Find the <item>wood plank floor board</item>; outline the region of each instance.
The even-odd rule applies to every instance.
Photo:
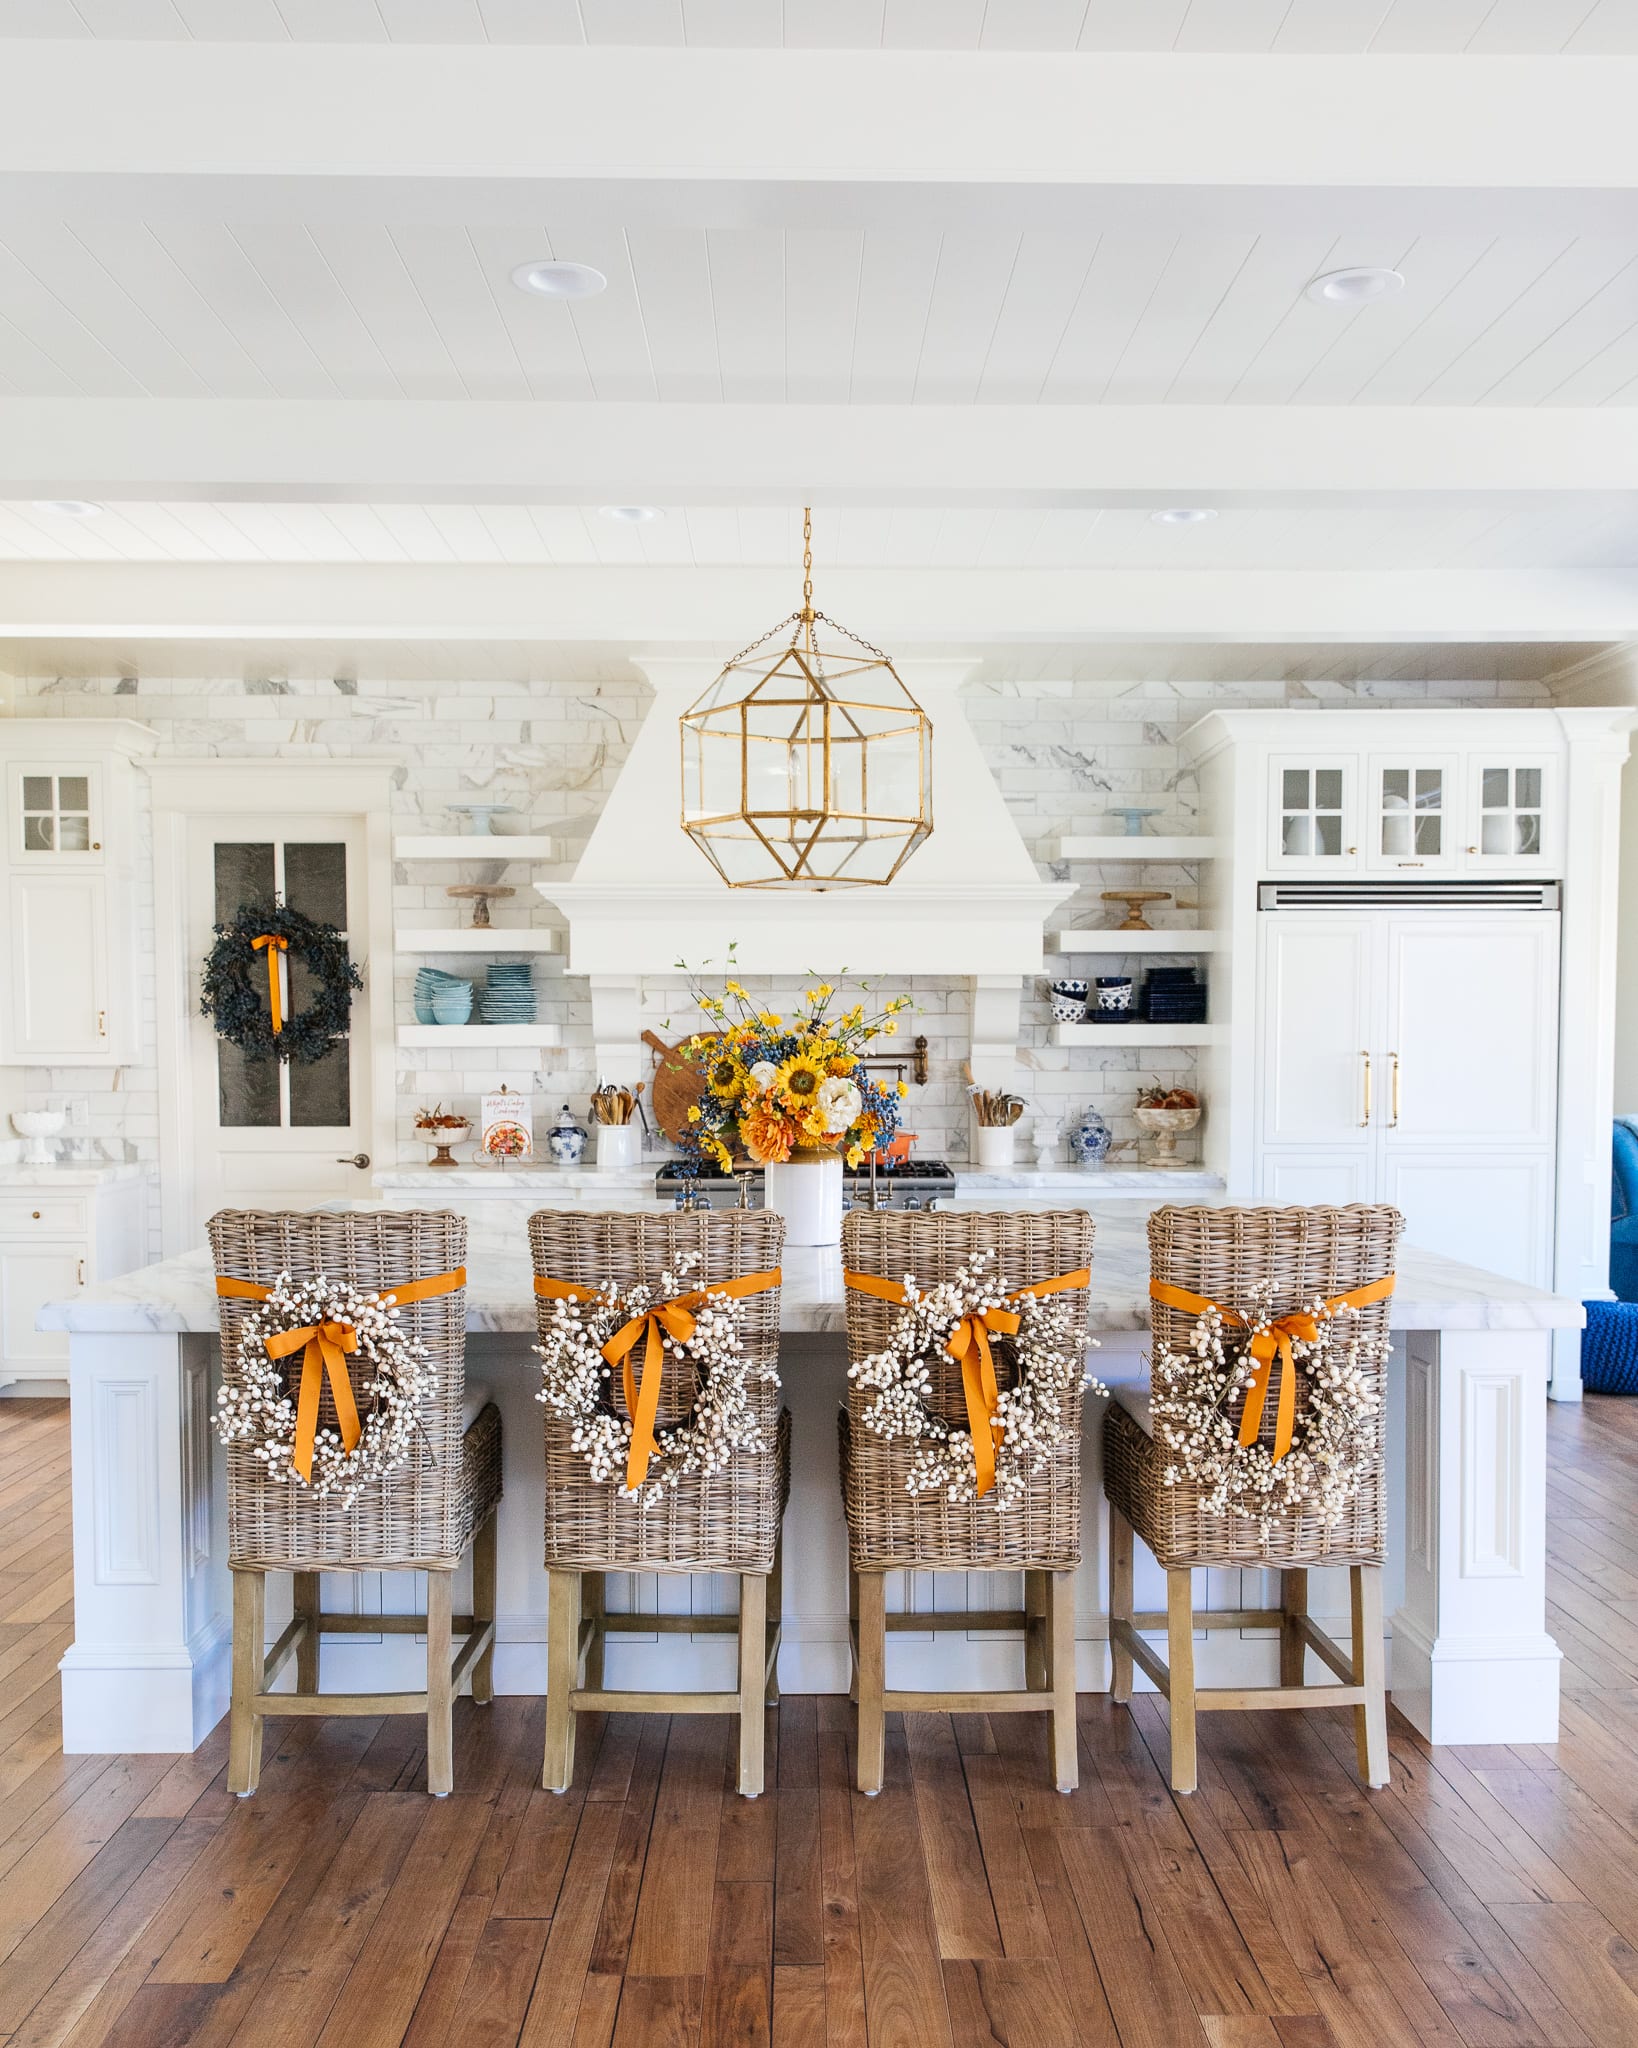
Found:
[[[1082,1786],[1066,1798],[1053,1789],[1040,1716],[890,1716],[885,1790],[871,1801],[853,1791],[852,1710],[842,1698],[786,1699],[768,1715],[768,1792],[752,1803],[734,1795],[734,1733],[727,1717],[584,1716],[573,1789],[561,1799],[539,1791],[542,1706],[535,1698],[456,1703],[456,1793],[426,1799],[424,1725],[415,1719],[271,1721],[261,1791],[249,1802],[226,1793],[224,1729],[187,1758],[64,1758],[55,1664],[71,1634],[65,1404],[0,1403],[0,2048],[717,2048],[1585,2048],[1638,2044],[1638,1549],[1638,1403],[1589,1399],[1580,1413],[1549,1411],[1552,1611],[1568,1654],[1560,1743],[1432,1750],[1395,1717],[1385,1792],[1358,1785],[1349,1716],[1213,1715],[1202,1725],[1199,1793],[1170,1794],[1166,1704],[1145,1693],[1128,1710],[1087,1694],[1077,1708]]]

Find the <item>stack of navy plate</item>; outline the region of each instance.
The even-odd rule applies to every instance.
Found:
[[[1156,968],[1149,970],[1144,991],[1146,1017],[1151,1023],[1192,1024],[1206,1022],[1207,988],[1192,968]]]
[[[426,1026],[440,1020],[435,1016],[434,1003],[439,991],[457,986],[464,986],[470,990],[471,984],[462,978],[431,967],[422,967],[417,971],[413,992],[413,1006],[417,1021]]]
[[[536,1021],[536,1001],[530,962],[497,962],[489,966],[481,1000],[484,1022],[491,1024],[529,1024]]]

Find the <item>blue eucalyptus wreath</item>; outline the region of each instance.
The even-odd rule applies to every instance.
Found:
[[[348,1030],[353,994],[364,985],[339,928],[274,902],[242,905],[230,920],[214,925],[215,941],[203,964],[201,1010],[212,1021],[219,1036],[254,1057],[271,1057],[299,1065],[319,1062]],[[285,960],[303,965],[311,982],[310,998],[298,1013],[293,1005],[275,1032],[269,990],[268,948],[255,946],[258,938],[284,941]]]

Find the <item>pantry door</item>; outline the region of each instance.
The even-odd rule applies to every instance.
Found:
[[[307,1208],[331,1201],[369,1198],[372,1101],[367,996],[355,994],[352,1027],[321,1060],[301,1065],[246,1054],[218,1037],[210,1021],[198,1015],[196,965],[190,1043],[194,1145],[193,1242],[199,1242],[205,1221],[219,1208]],[[306,815],[290,819],[195,816],[188,819],[189,958],[201,963],[213,942],[213,925],[234,918],[243,906],[275,900],[348,934],[355,962],[362,964],[360,936],[368,930],[365,819]],[[287,962],[286,1001],[297,1012],[308,999],[306,971],[293,957]]]

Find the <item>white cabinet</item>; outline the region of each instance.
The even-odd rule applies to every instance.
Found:
[[[1411,735],[1403,747],[1366,752],[1270,753],[1267,763],[1267,872],[1315,875],[1362,872],[1432,878],[1459,873],[1524,875],[1560,872],[1564,830],[1555,757],[1490,749],[1424,748]]]
[[[153,735],[126,721],[12,720],[3,729],[6,769],[0,830],[0,958],[6,984],[0,995],[0,1065],[116,1066],[136,1059],[139,1035],[134,923],[137,856],[134,759],[152,748]]]
[[[24,1380],[67,1378],[68,1334],[35,1329],[37,1313],[44,1302],[74,1297],[84,1287],[134,1269],[144,1256],[143,1177],[136,1167],[95,1169],[14,1167],[0,1171],[0,1388]]]
[[[1556,1086],[1559,917],[1555,912],[1270,912],[1259,924],[1257,1193],[1278,1201],[1392,1200],[1404,1211],[1409,1238],[1419,1245],[1541,1285],[1551,1277]]]

